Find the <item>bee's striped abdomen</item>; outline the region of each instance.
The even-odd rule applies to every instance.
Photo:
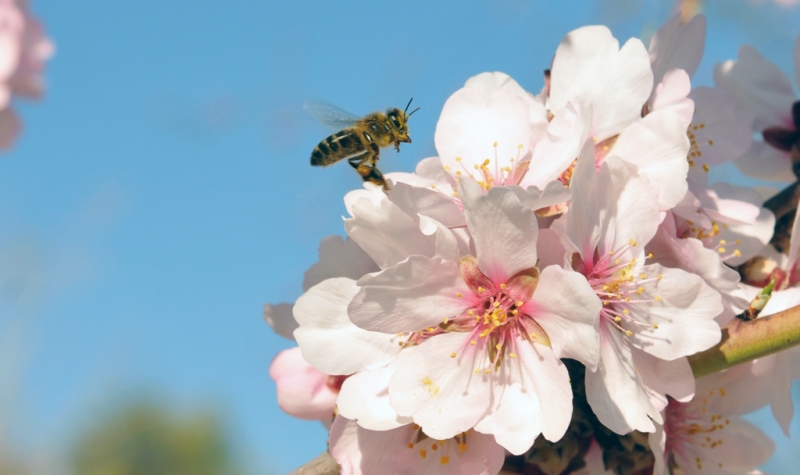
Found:
[[[346,158],[366,153],[366,149],[364,146],[360,137],[350,129],[346,129],[328,137],[317,145],[311,155],[311,165],[318,166],[327,166]]]

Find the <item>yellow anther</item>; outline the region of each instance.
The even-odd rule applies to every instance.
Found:
[[[478,288],[478,292],[481,293],[485,291],[485,289],[484,288],[479,286]]]
[[[726,240],[725,239],[721,239],[720,238],[719,243],[723,245],[726,244]]]
[[[497,350],[501,350],[502,346],[502,345],[498,343],[498,344],[495,345],[495,346]]]
[[[654,256],[652,252],[650,252],[649,254],[648,252],[647,258],[648,258],[652,259]]]
[[[436,189],[436,185],[435,184],[431,184],[431,188],[434,189]]]
[[[420,449],[419,453],[421,458],[426,458],[427,454],[426,450],[424,449]]]
[[[605,291],[609,289],[609,286],[607,285],[603,285],[602,289]]]
[[[609,255],[614,255],[614,251],[612,250],[613,251],[609,251]]]
[[[397,336],[400,337],[404,336],[404,333],[397,333]]]
[[[628,244],[634,247],[638,246],[637,245],[637,242],[635,240],[631,239],[629,239]]]
[[[477,344],[477,341],[473,340],[472,341],[471,339],[470,344],[474,346],[475,345]]]
[[[456,156],[455,161],[459,162],[463,159],[461,157],[457,157]]]
[[[427,330],[429,332],[433,332],[436,330],[432,327],[428,327]]]
[[[500,302],[499,301],[495,301],[492,306],[496,308],[500,306]]]
[[[411,449],[414,447],[414,444],[412,443],[408,443],[407,446],[410,450]]]
[[[457,299],[458,298],[462,298],[462,293],[460,292],[456,292]]]
[[[523,144],[519,144],[518,147],[518,149],[522,149],[523,148]]]
[[[493,144],[493,147],[497,147],[498,146],[498,142],[496,140]]]
[[[741,257],[741,252],[737,249],[735,250],[734,251],[734,255],[737,257]]]
[[[630,313],[628,309],[623,309],[623,314],[628,315]]]
[[[504,289],[508,286],[504,283],[501,283],[500,286],[501,289]]]
[[[659,296],[655,296],[655,300],[658,302],[661,302],[662,300],[663,299]]]
[[[431,447],[432,450],[436,451],[438,449],[438,445],[435,443],[433,443]]]
[[[642,288],[641,286],[637,288],[636,293],[638,294],[642,294],[644,291],[643,286]]]
[[[482,371],[478,368],[476,368],[474,372],[476,373],[474,374],[480,374],[481,372]]]
[[[530,334],[530,335],[532,339],[536,339],[537,338],[537,334],[533,333]]]
[[[519,307],[523,306],[524,302],[520,301],[517,301],[516,304],[517,307]]]
[[[702,167],[705,172],[709,172],[709,168],[708,164],[703,164],[703,166]]]
[[[442,456],[440,460],[440,463],[444,465],[448,464],[450,459],[449,456]]]
[[[511,353],[508,355],[512,358],[516,358],[516,354],[515,353]]]
[[[448,166],[444,166],[444,170],[446,171],[450,171],[450,167]]]
[[[620,259],[615,259],[614,264],[617,265],[620,263]]]
[[[721,253],[725,253],[726,251],[727,250],[723,247],[719,247],[721,248],[718,248],[718,252]]]
[[[487,368],[484,370],[484,374],[488,374],[492,371],[491,370],[490,368]]]
[[[513,314],[511,315],[516,315],[518,314],[518,310],[516,309],[514,309],[511,313]]]
[[[468,313],[468,315],[473,316],[471,315],[475,315],[474,310],[469,310]]]
[[[615,316],[614,319],[614,321],[618,323],[622,321],[622,318],[618,316]]]
[[[662,274],[658,274],[657,279],[660,280],[664,277],[663,276]]]
[[[453,358],[457,357],[456,356],[456,354],[457,353],[454,352],[450,353],[450,357]]]
[[[462,442],[458,444],[458,448],[461,453],[464,453],[467,449],[467,444]]]
[[[625,297],[625,301],[628,302],[632,301],[631,300],[630,297]]]
[[[627,334],[625,335],[629,337],[633,335],[632,331],[628,330],[624,333]]]
[[[653,324],[653,328],[656,329],[660,328],[659,327],[658,324]]]
[[[445,317],[443,321],[444,324],[447,324],[449,322],[449,318]]]

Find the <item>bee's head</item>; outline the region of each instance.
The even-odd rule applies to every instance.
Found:
[[[415,109],[411,113],[407,113],[408,107],[410,106],[411,100],[410,100],[404,111],[397,108],[390,109],[387,113],[387,115],[395,131],[398,140],[401,142],[411,143],[411,139],[409,135],[408,126],[408,118],[420,108]]]

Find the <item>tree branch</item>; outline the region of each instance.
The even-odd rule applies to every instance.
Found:
[[[800,344],[800,305],[779,313],[749,321],[744,321],[737,318],[723,331],[722,339],[718,345],[706,351],[690,356],[689,361],[692,367],[695,378],[724,370],[739,364],[747,362]]]
[[[289,475],[340,475],[340,468],[339,466],[327,450],[326,450],[314,459],[297,469],[291,472]]]

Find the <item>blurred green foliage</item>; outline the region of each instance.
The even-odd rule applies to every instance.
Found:
[[[90,428],[76,446],[72,461],[74,475],[243,475],[242,471],[233,459],[231,449],[218,416],[208,412],[196,413],[186,417],[178,416],[164,408],[148,402],[141,402],[124,408]]]

